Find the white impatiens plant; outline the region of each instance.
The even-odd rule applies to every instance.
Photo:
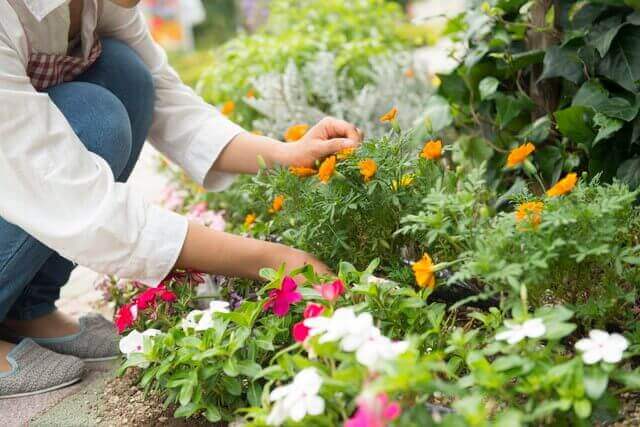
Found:
[[[306,368],[298,373],[290,384],[276,388],[270,393],[269,400],[274,403],[267,419],[267,424],[278,426],[282,424],[288,419],[298,422],[302,421],[307,415],[319,415],[323,413],[325,408],[325,401],[319,394],[322,384],[322,378],[315,368]]]
[[[210,302],[208,310],[193,310],[182,320],[182,329],[187,330],[192,329],[196,331],[204,331],[213,327],[213,313],[229,313],[229,303],[225,301],[219,301],[215,300]]]
[[[589,338],[580,339],[575,345],[575,348],[582,353],[582,358],[585,364],[591,365],[603,361],[607,363],[617,363],[622,360],[624,351],[628,348],[629,343],[625,337],[617,333],[610,334],[604,331],[598,329],[590,331]]]
[[[323,52],[301,69],[291,62],[282,74],[273,73],[262,76],[253,81],[253,85],[258,95],[254,98],[248,98],[244,101],[263,116],[254,122],[254,129],[272,137],[281,138],[287,129],[294,124],[313,124],[327,115],[343,119],[353,123],[357,123],[367,136],[380,136],[388,130],[388,126],[384,126],[378,119],[393,106],[397,107],[400,113],[398,117],[400,127],[409,127],[423,117],[428,99],[432,91],[427,74],[414,71],[415,65],[410,54],[397,54],[393,56],[376,57],[371,59],[368,74],[370,83],[362,87],[338,71],[335,56],[328,52]]]
[[[132,356],[137,355],[141,355],[149,350],[148,345],[153,337],[154,337],[163,333],[159,330],[151,328],[141,332],[134,330],[127,335],[121,338],[119,342],[119,349],[121,353],[125,355],[128,360],[131,360]],[[149,363],[148,361],[140,360],[136,365],[142,368],[148,367]]]

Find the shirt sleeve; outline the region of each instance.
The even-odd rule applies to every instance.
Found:
[[[20,227],[41,242],[70,260],[102,273],[137,279],[154,286],[169,273],[180,253],[187,231],[187,220],[179,215],[147,204],[125,184],[116,183],[109,165],[100,157],[88,151],[73,131],[65,117],[47,95],[35,91],[25,71],[25,55],[0,24],[0,195],[0,217]]]
[[[163,49],[152,40],[142,13],[138,8],[128,9],[120,7],[110,2],[105,2],[98,28],[100,36],[116,38],[126,43],[135,50],[150,70],[153,77],[156,94],[154,117],[149,139],[154,146],[183,168],[192,178],[209,190],[218,191],[230,185],[235,175],[212,170],[213,164],[228,143],[244,129],[229,120],[214,108],[206,103],[190,88],[182,83],[177,74],[168,63],[167,56]]]

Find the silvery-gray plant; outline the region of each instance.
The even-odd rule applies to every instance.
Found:
[[[369,83],[360,86],[353,80],[338,70],[334,54],[327,52],[321,52],[310,62],[300,68],[294,62],[290,62],[283,73],[271,73],[254,79],[252,83],[256,93],[256,98],[248,98],[244,101],[262,115],[254,123],[254,130],[279,139],[291,125],[303,123],[312,124],[328,115],[344,119],[356,124],[370,137],[381,136],[389,127],[380,122],[379,118],[394,106],[399,110],[398,120],[401,127],[408,128],[424,118],[425,105],[433,91],[427,74],[419,70],[410,53],[402,53],[390,56],[375,57],[370,60],[370,68],[365,71]]]

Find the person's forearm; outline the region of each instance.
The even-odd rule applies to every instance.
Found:
[[[283,245],[242,237],[227,233],[216,231],[196,223],[190,223],[187,235],[181,253],[175,267],[182,269],[190,269],[203,272],[231,277],[239,277],[253,279],[259,279],[259,269],[266,267],[277,268],[283,263],[287,264],[289,270],[308,264],[312,264],[318,272],[328,273],[328,269],[316,259],[301,251]]]
[[[288,165],[283,147],[284,143],[267,137],[246,132],[238,135],[229,143],[220,155],[215,163],[214,169],[221,172],[256,174],[260,168],[257,158],[262,158],[268,167],[272,167],[278,165]]]

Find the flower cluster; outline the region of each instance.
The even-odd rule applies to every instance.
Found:
[[[395,342],[382,335],[381,331],[373,323],[373,319],[370,313],[364,313],[357,315],[352,307],[344,307],[336,310],[331,317],[319,316],[309,318],[304,320],[304,324],[309,330],[309,337],[318,337],[319,343],[338,342],[341,349],[346,352],[355,352],[358,362],[374,371],[382,362],[394,359],[408,349],[409,343],[405,341],[399,341]]]

